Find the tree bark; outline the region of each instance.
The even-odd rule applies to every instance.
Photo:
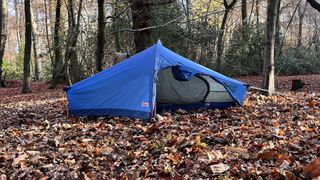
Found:
[[[228,5],[227,0],[224,0],[224,10],[225,8],[223,19],[220,27],[220,31],[218,36],[217,47],[217,58],[216,62],[217,66],[216,69],[219,73],[221,71],[222,55],[223,55],[224,45],[223,39],[226,28],[227,20],[229,12],[234,6],[237,1],[238,0],[234,0],[229,4]]]
[[[5,87],[5,83],[3,79],[2,79],[3,63],[5,47],[6,43],[7,35],[8,14],[8,11],[7,0],[2,0],[0,3],[0,39],[0,87]]]
[[[150,26],[151,14],[151,5],[148,0],[130,0],[130,3],[132,3],[131,9],[132,11],[132,17],[133,29],[139,29],[143,28],[148,27]],[[135,31],[134,33],[134,37],[135,49],[137,53],[145,49],[152,44],[151,39],[151,31],[152,30],[148,29],[147,30],[139,31]]]
[[[58,83],[60,75],[61,72],[63,67],[62,56],[60,46],[60,37],[61,19],[61,0],[57,0],[56,5],[56,13],[54,31],[54,63],[52,79],[50,86],[51,89],[55,88]]]
[[[21,44],[21,40],[20,27],[19,18],[20,20],[19,16],[19,12],[17,7],[18,1],[19,0],[13,0],[14,7],[15,13],[15,24],[17,28],[16,33],[17,41],[19,46]]]
[[[150,23],[152,18],[152,14],[151,12],[152,6],[161,5],[171,3],[175,1],[176,0],[152,0],[154,1],[146,0],[129,0],[130,4],[131,4],[132,20],[132,28],[136,30],[138,29],[142,29],[150,26]],[[146,29],[142,30],[136,31],[134,33],[134,37],[135,49],[137,53],[145,49],[151,45],[152,44],[151,37],[152,30],[150,29]]]
[[[102,64],[104,60],[105,52],[106,33],[105,32],[106,21],[105,20],[105,0],[98,0],[98,33],[97,38],[96,57],[96,71],[98,72],[102,71]]]
[[[256,23],[257,33],[259,29],[260,20],[260,16],[259,18],[260,15],[259,8],[259,0],[256,0],[256,7],[255,11],[256,19]]]
[[[30,0],[25,0],[25,42],[24,59],[24,63],[23,82],[22,93],[27,93],[31,92],[30,81],[30,65],[31,55],[32,37],[32,24],[31,15]]]
[[[65,75],[67,79],[67,83],[70,85],[74,82],[76,82],[80,80],[80,66],[78,60],[78,54],[76,49],[77,47],[77,43],[79,32],[80,20],[82,8],[82,4],[83,0],[80,0],[79,5],[78,15],[77,18],[77,23],[74,17],[73,2],[73,0],[68,0],[68,5],[67,3],[68,11],[68,20],[69,28],[67,38],[66,48],[65,57]],[[69,67],[69,60],[72,65],[72,66]]]
[[[34,64],[35,68],[34,71],[35,75],[35,79],[36,81],[40,81],[41,79],[41,63],[38,57],[37,48],[38,50],[38,37],[37,24],[36,19],[37,21],[37,13],[34,14],[34,13],[31,8],[31,14],[33,19],[32,22],[32,38],[33,48]]]
[[[298,32],[297,47],[302,47],[302,41],[303,25],[304,15],[305,15],[307,4],[308,2],[305,3],[304,7],[301,6],[301,1],[298,6],[298,11],[299,21],[298,28]]]
[[[247,0],[242,0],[241,10],[242,20],[242,26],[246,26],[247,24]]]
[[[277,8],[276,12],[277,10],[276,19],[276,25],[275,42],[275,60],[277,60],[277,59],[281,53],[281,42],[280,33],[281,35],[280,29],[281,31],[280,22],[280,10],[281,0],[277,1],[278,4],[276,6]]]
[[[49,56],[48,56],[52,65],[54,64],[53,61],[53,57],[52,52],[51,43],[49,35],[49,22],[51,22],[49,18],[48,19],[48,14],[52,15],[50,10],[48,12],[47,0],[44,0],[44,4],[45,16],[45,31],[46,35],[47,47],[47,52]],[[50,8],[50,4],[49,5],[49,10]],[[50,3],[50,1],[48,2]]]
[[[312,41],[315,45],[315,51],[318,52],[319,52],[320,48],[319,49],[320,42],[318,32],[319,27],[317,21],[317,20],[314,16],[313,19],[316,29],[315,27],[314,33],[312,39]],[[310,47],[312,44],[311,42],[311,44]]]
[[[264,58],[263,77],[263,88],[268,90],[269,91],[264,94],[267,95],[272,95],[272,94],[275,90],[274,75],[275,65],[274,67],[275,49],[275,40],[276,26],[276,22],[278,11],[278,5],[280,0],[268,0],[267,13],[266,38],[265,36],[265,40]]]

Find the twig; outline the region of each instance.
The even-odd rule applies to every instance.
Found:
[[[177,22],[177,20],[183,17],[184,16],[179,16],[179,17],[167,22],[166,23],[154,26],[145,27],[145,28],[136,29],[126,28],[115,31],[112,32],[107,35],[111,35],[117,32],[129,31],[132,32],[138,32],[147,30],[151,29],[155,29],[157,28],[166,26],[172,23]]]

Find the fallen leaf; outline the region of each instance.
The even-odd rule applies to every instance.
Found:
[[[169,158],[172,162],[173,161],[174,164],[179,164],[180,160],[180,155],[177,153],[170,153],[168,156],[168,160]]]
[[[316,178],[320,176],[320,158],[317,159],[313,161],[309,164],[304,167],[303,170],[302,174],[307,178],[314,179],[312,178]]]
[[[84,173],[84,179],[87,180],[96,180],[97,178],[95,173],[94,172],[90,172],[88,173]]]
[[[217,163],[219,164],[211,165],[210,166],[211,170],[214,175],[218,175],[223,173],[229,170],[230,168],[229,166],[223,163]]]
[[[318,102],[315,100],[311,100],[308,105],[311,107],[313,107],[317,106]]]
[[[86,143],[94,141],[94,139],[88,138],[86,139],[85,139],[80,140],[84,143]]]
[[[201,140],[200,136],[198,134],[196,137],[196,142],[195,146],[205,148],[207,147],[207,144],[206,143],[202,143]]]
[[[5,174],[1,174],[0,176],[0,180],[7,180],[7,176]]]
[[[26,161],[26,159],[28,156],[28,155],[24,153],[18,156],[18,157],[13,160],[12,166],[16,166],[20,164],[20,162]]]
[[[249,154],[247,149],[236,147],[226,147],[226,151],[227,150],[231,152],[236,153],[240,155],[244,158],[247,159],[249,158]]]
[[[209,160],[215,160],[224,159],[224,156],[221,151],[217,150],[211,150],[213,151],[208,151],[207,154]]]
[[[47,180],[51,177],[47,176],[43,176],[45,177],[42,177],[38,180]]]
[[[145,128],[145,133],[148,133],[146,134],[150,133],[154,133],[154,132],[159,130],[159,128],[156,124],[152,124],[151,126],[146,129]]]

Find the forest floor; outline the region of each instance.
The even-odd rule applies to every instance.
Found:
[[[236,107],[224,110],[209,110],[162,112],[160,120],[149,123],[139,120],[134,120],[126,118],[100,118],[94,119],[67,117],[67,101],[62,88],[55,90],[48,90],[46,83],[32,83],[33,93],[24,95],[20,94],[21,88],[21,82],[8,82],[8,88],[0,89],[0,180],[9,179],[82,179],[91,180],[123,177],[128,179],[165,177],[173,179],[191,179],[206,178],[229,179],[249,178],[256,179],[310,179],[320,176],[320,75],[307,76],[279,77],[276,82],[277,89],[284,94],[268,97],[252,92],[248,93],[247,98],[243,107]],[[291,79],[301,78],[307,85],[298,92],[290,92]],[[238,79],[260,86],[261,80],[256,77],[242,77]]]

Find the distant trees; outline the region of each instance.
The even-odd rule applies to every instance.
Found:
[[[31,54],[32,36],[32,26],[31,13],[30,0],[26,0],[24,1],[25,17],[25,42],[24,58],[23,65],[24,69],[23,74],[23,82],[22,93],[27,93],[31,92],[30,81],[30,68]]]
[[[7,35],[7,31],[8,13],[7,0],[1,0],[0,3],[0,87],[5,87],[5,83],[2,77],[3,77],[3,64],[5,47],[6,43]]]
[[[238,0],[232,0],[232,1],[229,5],[227,0],[223,0],[224,10],[223,20],[222,21],[219,32],[217,44],[217,60],[216,58],[217,65],[216,69],[219,73],[221,70],[221,66],[223,53],[224,47],[223,39],[226,27],[228,15],[230,11],[234,6],[237,1]]]
[[[24,9],[28,7],[28,1],[16,0],[11,0],[13,13],[7,14],[7,1],[2,0],[0,11],[0,85],[4,86],[3,80],[4,74],[13,79],[24,79],[26,87],[32,81],[50,80],[50,88],[55,88],[58,83],[71,84],[76,82],[113,64],[117,52],[125,51],[131,54],[141,51],[153,44],[158,39],[175,51],[201,64],[228,75],[264,75],[263,88],[274,89],[273,85],[274,74],[293,74],[313,72],[320,72],[318,68],[318,60],[320,48],[319,29],[320,16],[315,16],[316,10],[320,11],[320,4],[318,0],[299,0],[299,6],[298,2],[287,0],[279,0],[269,1],[268,17],[263,13],[265,1],[257,0],[223,0],[219,1],[211,0],[134,0],[112,1],[100,0],[95,1],[55,0],[42,0],[30,2],[31,42],[29,42],[29,24],[24,19],[29,21],[28,12],[24,13]],[[29,59],[29,47],[31,47],[31,55]],[[277,9],[270,13],[272,7]],[[263,39],[264,32],[268,32]],[[263,26],[266,22],[267,26]]]

